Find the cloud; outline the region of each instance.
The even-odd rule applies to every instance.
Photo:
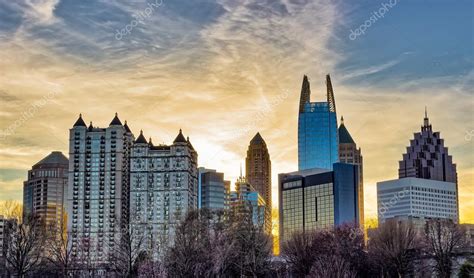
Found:
[[[346,72],[348,72],[341,77],[344,79],[349,79],[357,77],[369,75],[381,72],[396,65],[401,61],[398,60],[393,60],[382,64],[373,66],[367,68],[359,69],[347,69]]]

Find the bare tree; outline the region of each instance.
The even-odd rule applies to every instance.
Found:
[[[465,231],[450,219],[437,219],[433,220],[429,220],[425,226],[425,250],[429,255],[433,257],[436,263],[434,268],[440,277],[447,278],[451,277],[453,265],[453,260],[456,255],[455,253],[457,248],[462,248],[465,242]]]
[[[421,250],[421,246],[418,235],[412,222],[406,221],[401,221],[394,219],[392,220],[387,220],[379,226],[372,236],[369,242],[369,251],[373,257],[380,269],[380,271],[388,276],[392,276],[394,272],[399,277],[404,277],[410,272],[413,266],[413,262]]]
[[[135,277],[138,273],[138,264],[142,261],[146,260],[148,255],[144,245],[145,245],[146,239],[144,232],[136,223],[130,223],[122,228],[118,236],[118,240],[111,249],[111,257],[110,261],[113,270],[118,273],[126,277]]]
[[[271,268],[272,244],[270,236],[264,232],[263,227],[253,224],[252,215],[248,207],[236,208],[229,218],[229,224],[226,229],[227,236],[232,243],[234,258],[230,257],[232,260],[234,274],[236,271],[240,276],[261,277],[267,274]]]
[[[0,215],[3,215],[5,219],[14,219],[21,220],[22,218],[22,206],[20,202],[13,200],[6,200],[4,201],[0,201]]]
[[[45,250],[48,255],[46,259],[50,262],[53,267],[59,272],[62,277],[68,277],[73,270],[76,262],[73,256],[73,252],[72,239],[70,232],[67,231],[67,220],[65,216],[62,222],[57,225],[53,224],[48,228],[52,233],[48,235],[45,244]]]
[[[183,221],[177,227],[174,240],[174,245],[170,247],[168,254],[166,256],[166,266],[168,273],[171,277],[206,277],[212,269],[212,263],[210,253],[210,225],[212,217],[210,212],[206,210],[188,212]]]
[[[296,232],[285,242],[281,245],[282,256],[288,264],[291,272],[295,274],[298,277],[303,277],[308,276],[310,272],[313,264],[315,260],[315,254],[312,249],[315,235],[313,232],[301,232]]]
[[[4,254],[7,269],[18,277],[23,277],[27,274],[35,270],[39,266],[43,250],[42,246],[45,238],[44,228],[43,224],[38,217],[32,216],[26,216],[22,221],[19,219],[11,219],[6,222],[4,238],[6,245],[4,249]]]

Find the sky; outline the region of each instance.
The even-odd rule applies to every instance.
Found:
[[[92,121],[94,126],[107,127],[116,111],[122,121],[127,120],[136,137],[141,130],[156,143],[170,144],[181,127],[199,153],[199,165],[224,172],[226,178],[235,182],[249,142],[258,131],[266,141],[272,161],[273,203],[277,206],[277,174],[297,170],[297,119],[299,96],[303,74],[309,75],[312,91],[312,101],[325,100],[324,80],[327,73],[331,74],[338,116],[344,116],[345,124],[364,155],[364,169],[366,218],[376,217],[376,182],[398,178],[398,163],[415,132],[422,126],[425,105],[434,130],[440,131],[458,168],[461,221],[474,223],[474,37],[474,2],[469,0],[448,1],[396,0],[377,1],[299,0],[194,0],[123,0],[119,1],[91,0],[0,0],[0,200],[22,200],[22,185],[30,167],[52,151],[68,152],[68,132],[81,112],[86,122]]]

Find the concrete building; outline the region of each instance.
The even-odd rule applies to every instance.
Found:
[[[298,169],[301,170],[316,168],[327,169],[332,169],[334,163],[339,161],[338,132],[336,108],[333,90],[330,76],[326,75],[327,101],[321,102],[310,102],[311,95],[310,84],[306,75],[304,75],[300,99],[298,121]]]
[[[197,161],[198,155],[189,140],[185,138],[180,130],[178,135],[171,145],[153,145],[151,141],[147,141],[142,132],[134,143],[131,154],[130,212],[133,224],[145,233],[147,240],[146,247],[152,249],[155,256],[157,248],[164,244],[172,242],[174,237],[175,228],[189,210],[198,208],[198,176]]]
[[[377,183],[378,206],[379,222],[394,217],[423,219],[436,218],[447,218],[452,220],[457,223],[459,219],[459,210],[456,165],[452,162],[452,158],[448,153],[448,149],[444,145],[444,141],[440,136],[440,132],[433,132],[425,108],[425,115],[421,132],[415,133],[414,139],[410,140],[410,145],[403,156],[403,160],[399,162],[399,179],[395,180],[385,181]]]
[[[347,129],[344,123],[344,119],[345,118],[341,117],[341,123],[338,129],[339,141],[339,162],[344,163],[353,164],[358,166],[359,176],[359,190],[358,194],[359,204],[360,225],[363,226],[364,224],[364,195],[363,172],[363,159],[360,148],[358,148],[354,140]]]
[[[130,150],[134,137],[126,122],[123,125],[116,114],[107,128],[92,127],[92,121],[88,128],[81,116],[70,130],[68,194],[67,204],[68,218],[68,229],[72,237],[72,255],[85,265],[92,266],[96,269],[106,267],[118,240],[120,229],[125,227],[128,223],[129,177],[129,170]]]
[[[272,223],[271,215],[272,207],[271,172],[271,162],[266,143],[259,133],[257,133],[250,142],[247,152],[246,161],[246,179],[260,195],[264,198],[266,206],[265,209],[265,231],[269,234],[271,233]]]
[[[198,179],[198,208],[206,208],[212,210],[224,210],[226,206],[226,198],[227,200],[226,191],[226,182],[224,179],[224,174],[211,169],[207,169],[201,166],[198,170],[199,174]]]
[[[329,228],[346,223],[356,225],[360,222],[358,193],[359,191],[358,166],[349,164],[339,163],[335,163],[332,171],[325,169],[310,169],[289,173],[279,174],[279,197],[280,243],[284,242],[295,232]]]
[[[395,217],[435,218],[447,218],[457,222],[458,217],[457,204],[457,195],[456,184],[447,182],[415,178],[404,178],[395,180],[387,181],[377,183],[378,216],[379,222],[383,222],[387,219]]]
[[[61,152],[55,151],[50,154],[34,165],[28,172],[28,179],[24,182],[23,193],[23,211],[25,215],[34,215],[38,216],[44,221],[47,227],[61,226],[61,224],[65,218],[66,214],[68,178],[69,161]]]

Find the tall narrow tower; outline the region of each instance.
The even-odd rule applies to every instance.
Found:
[[[111,259],[121,231],[128,225],[130,169],[129,164],[131,147],[134,137],[126,123],[123,125],[116,114],[107,128],[92,127],[92,121],[88,128],[80,115],[70,132],[69,137],[69,167],[67,204],[68,218],[68,230],[72,237],[72,255],[79,263],[86,264],[90,263],[106,268]]]
[[[246,162],[246,174],[247,180],[263,197],[266,203],[265,214],[265,231],[270,234],[272,225],[271,220],[271,212],[272,208],[271,199],[271,162],[266,143],[259,133],[257,133],[250,142],[247,153]]]
[[[353,164],[358,166],[358,177],[357,198],[357,202],[359,225],[363,228],[364,220],[364,197],[363,174],[363,158],[361,153],[361,149],[357,147],[356,143],[353,139],[346,127],[344,123],[344,119],[345,118],[341,117],[341,123],[338,130],[339,136],[339,159],[341,163]]]
[[[311,169],[312,168],[332,169],[334,163],[338,162],[339,157],[338,152],[339,150],[336,108],[333,89],[331,79],[328,73],[326,77],[326,85],[327,89],[326,98],[327,100],[323,102],[310,102],[310,96],[311,94],[309,81],[305,74],[303,81],[300,99],[298,123],[298,162],[299,170]]]

